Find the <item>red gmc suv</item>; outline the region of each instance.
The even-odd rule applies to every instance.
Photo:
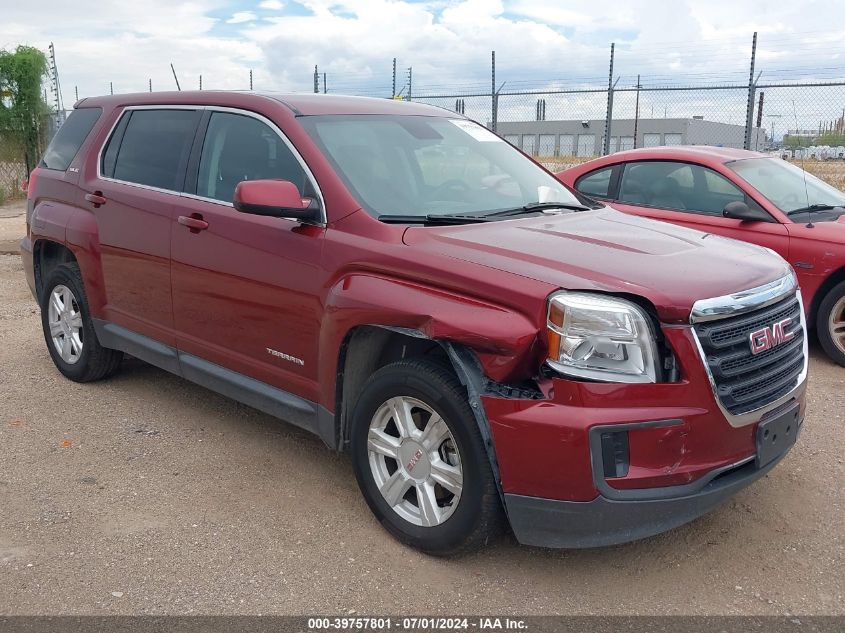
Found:
[[[380,522],[400,540],[437,555],[461,552],[486,542],[507,523],[522,543],[556,547],[587,547],[626,542],[691,521],[768,472],[793,445],[803,419],[808,356],[801,296],[789,264],[768,249],[616,212],[574,192],[492,132],[451,112],[415,103],[335,96],[204,92],[180,92],[83,99],[58,133],[30,180],[27,226],[22,252],[29,284],[40,305],[47,348],[61,374],[84,383],[116,372],[124,352],[311,431],[333,449],[349,452],[363,496]]]

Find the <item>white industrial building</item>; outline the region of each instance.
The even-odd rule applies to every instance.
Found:
[[[598,156],[603,154],[605,120],[579,120],[504,122],[497,122],[497,132],[507,140],[527,153],[539,156]],[[745,127],[741,125],[709,121],[699,117],[683,118],[639,119],[636,124],[637,147],[646,147],[668,145],[706,145],[742,148],[744,144]],[[610,153],[634,148],[634,119],[621,119],[611,122]],[[755,127],[752,132],[751,148],[763,149],[766,144],[765,129]]]

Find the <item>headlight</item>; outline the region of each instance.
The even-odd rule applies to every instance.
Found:
[[[549,297],[547,321],[549,352],[548,364],[562,374],[599,381],[631,383],[653,383],[657,381],[657,350],[649,316],[637,305],[626,300],[598,294],[571,292],[558,292]]]

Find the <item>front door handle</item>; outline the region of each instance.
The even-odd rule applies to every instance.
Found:
[[[86,193],[84,197],[86,201],[92,203],[95,208],[99,208],[102,205],[106,204],[107,200],[102,194],[102,192],[97,191],[92,193]]]
[[[204,220],[201,214],[195,213],[190,216],[178,216],[178,223],[189,228],[192,233],[197,233],[202,230],[206,230],[209,226],[208,222]]]

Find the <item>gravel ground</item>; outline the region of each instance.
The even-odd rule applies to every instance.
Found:
[[[119,376],[84,386],[65,380],[53,367],[43,341],[38,314],[16,256],[0,256],[0,614],[302,614],[306,613],[479,614],[845,614],[843,423],[845,419],[845,372],[813,349],[808,416],[799,444],[777,468],[718,510],[689,525],[634,544],[594,550],[555,551],[521,547],[507,536],[482,552],[456,560],[432,559],[397,544],[371,517],[357,489],[348,458],[331,453],[318,440],[290,426],[137,361],[127,360]]]
[[[9,253],[17,253],[19,250],[19,243],[26,232],[25,216],[26,210],[26,204],[25,200],[15,200],[0,206],[0,254]]]

